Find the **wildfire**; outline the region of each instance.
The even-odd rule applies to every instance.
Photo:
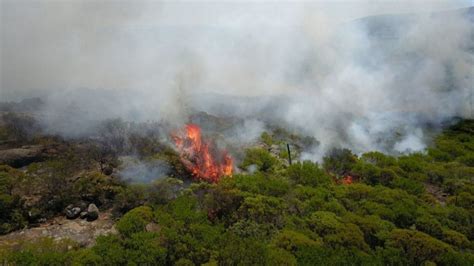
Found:
[[[342,179],[341,183],[345,185],[348,185],[353,183],[353,177],[351,175],[347,175]]]
[[[231,176],[233,171],[233,159],[226,151],[219,151],[215,149],[210,141],[206,141],[202,139],[200,126],[193,124],[187,124],[184,129],[172,135],[172,137],[179,152],[181,160],[185,166],[196,180],[204,180],[210,182],[218,182],[222,176]]]

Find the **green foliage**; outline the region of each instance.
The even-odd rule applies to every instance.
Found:
[[[226,182],[228,180],[225,180],[218,185],[217,185],[205,196],[203,204],[208,213],[214,214],[215,215],[210,217],[211,220],[215,219],[219,219],[227,225],[232,224],[235,219],[235,214],[240,206],[243,200],[240,190],[233,188],[228,188]]]
[[[353,249],[332,249],[325,247],[320,247],[316,248],[305,248],[297,252],[296,256],[298,265],[363,265],[382,265],[377,262],[376,258],[370,256],[363,252],[358,251]]]
[[[357,161],[357,156],[353,154],[350,150],[346,149],[334,149],[329,152],[329,154],[323,158],[323,167],[328,171],[340,176],[344,175],[350,172]]]
[[[378,167],[384,168],[396,166],[397,164],[396,158],[389,156],[379,152],[367,152],[369,153],[365,153],[361,156],[361,160],[367,163],[373,164],[374,165]]]
[[[73,259],[71,264],[75,266],[84,265],[103,265],[104,263],[103,258],[97,254],[91,249],[82,249],[73,254]]]
[[[364,235],[357,225],[350,223],[343,222],[343,220],[332,212],[322,211],[317,211],[311,215],[308,221],[308,224],[311,229],[319,235],[323,237],[324,243],[333,248],[337,248],[352,247],[363,250],[368,250],[368,247],[364,240]]]
[[[281,249],[269,249],[268,252],[268,257],[266,263],[268,265],[296,266],[297,265],[297,261],[295,257],[289,252],[285,250]]]
[[[149,191],[149,202],[153,204],[163,204],[167,203],[178,195],[178,191],[182,188],[183,184],[182,180],[174,178],[165,178],[156,181],[150,186]]]
[[[152,221],[153,215],[152,211],[150,207],[143,206],[134,209],[127,213],[117,222],[116,227],[119,232],[124,236],[129,237],[136,233],[141,232],[145,230],[145,226]]]
[[[447,243],[452,245],[458,248],[464,249],[469,247],[471,246],[472,248],[472,245],[469,240],[465,235],[454,230],[448,229],[444,229],[442,233],[442,240]]]
[[[262,243],[256,239],[248,238],[241,238],[231,234],[226,234],[223,238],[219,251],[217,258],[220,265],[264,265],[268,260],[269,253],[267,247]]]
[[[403,250],[405,255],[410,263],[418,265],[426,261],[440,262],[443,254],[454,251],[449,245],[424,233],[412,230],[400,229],[396,229],[391,232],[387,242],[387,247],[399,248]]]
[[[20,182],[24,179],[24,175],[19,171],[12,168],[8,166],[4,166],[0,165],[0,235],[16,229],[23,227],[27,225],[27,219],[25,212],[22,208],[22,203],[21,196],[16,192],[18,185],[16,184]]]
[[[345,221],[352,223],[358,226],[363,233],[365,242],[372,248],[374,248],[377,246],[383,246],[383,245],[391,230],[395,229],[395,225],[389,222],[382,219],[378,216],[374,215],[362,216],[351,213],[348,213],[344,218]]]
[[[287,174],[292,181],[296,184],[308,185],[310,186],[327,185],[331,183],[331,179],[323,170],[319,168],[318,164],[310,161],[303,161],[302,163],[298,162],[290,166],[287,170]]]
[[[443,234],[443,230],[441,225],[434,217],[430,217],[430,216],[425,215],[416,219],[415,225],[417,230],[423,232],[432,236],[436,238],[441,239],[441,238]]]
[[[404,190],[411,194],[417,195],[421,195],[425,190],[425,189],[424,185],[420,182],[412,179],[401,177],[397,177],[391,182],[389,186],[393,188],[396,188]]]
[[[258,223],[270,223],[278,227],[282,226],[283,204],[282,200],[274,197],[265,196],[257,195],[259,196],[245,198],[244,201],[238,211],[238,214],[241,219],[247,219],[252,220]]]
[[[245,158],[240,166],[241,168],[245,169],[252,165],[255,165],[259,171],[265,172],[269,172],[273,171],[280,166],[280,162],[274,157],[266,150],[259,148],[252,148],[246,150]]]
[[[457,194],[453,200],[453,203],[457,206],[467,209],[474,209],[474,195],[470,193],[466,192],[459,192],[461,193]]]
[[[284,178],[276,176],[268,176],[258,172],[250,175],[236,175],[234,178],[235,186],[242,191],[246,191],[258,194],[273,196],[282,196],[286,194],[289,190],[289,185],[288,181]]]
[[[101,260],[111,265],[121,265],[125,264],[128,260],[125,248],[124,248],[122,239],[115,235],[109,235],[107,236],[99,236],[96,240],[96,246],[92,247],[92,251],[97,255],[103,259]]]
[[[147,194],[147,189],[145,185],[139,184],[133,184],[120,189],[115,198],[114,205],[114,210],[116,213],[123,214],[127,212],[136,207],[140,206],[146,202]]]
[[[310,239],[307,235],[293,230],[284,229],[277,234],[275,236],[272,240],[272,246],[291,252],[295,255],[298,250],[305,248],[313,248],[318,247],[322,245],[322,243],[319,239],[317,240]]]
[[[124,246],[126,249],[127,260],[135,263],[139,265],[164,265],[166,261],[167,250],[161,246],[161,242],[157,234],[146,232],[139,232],[134,234],[129,238],[124,241]]]
[[[414,154],[405,155],[398,158],[398,163],[400,168],[407,173],[418,172],[422,172],[426,163],[425,161],[425,157],[423,154],[419,153],[412,153]]]
[[[50,238],[40,238],[34,241],[22,242],[15,247],[0,247],[0,249],[4,249],[4,254],[0,253],[7,262],[14,265],[63,265],[71,263],[71,255],[68,251],[76,249],[75,244],[68,240],[64,240],[57,242]]]
[[[81,199],[101,205],[112,199],[118,192],[121,188],[110,177],[103,174],[99,172],[93,172],[80,177],[74,184],[73,187],[73,191],[78,194],[79,194]]]

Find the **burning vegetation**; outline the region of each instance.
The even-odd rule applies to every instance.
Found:
[[[201,133],[201,128],[195,124],[187,124],[184,129],[171,135],[179,152],[181,161],[190,172],[195,180],[202,180],[214,183],[218,182],[222,176],[231,176],[233,171],[233,158],[225,151],[216,148],[212,141],[203,139]]]

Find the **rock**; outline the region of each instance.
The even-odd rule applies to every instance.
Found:
[[[81,208],[77,207],[73,207],[71,208],[66,208],[65,214],[68,219],[74,219],[78,218],[81,212]]]
[[[99,216],[99,210],[95,204],[89,204],[88,208],[87,209],[87,219],[88,221],[92,221],[96,220]]]
[[[13,167],[18,168],[25,166],[31,163],[41,161],[45,157],[43,153],[45,149],[42,145],[36,145],[32,146],[26,146],[19,148],[3,150],[0,150],[0,164],[5,164]]]
[[[148,232],[158,232],[160,229],[159,225],[155,223],[150,223],[145,226],[145,230]]]
[[[82,219],[86,219],[88,215],[88,212],[86,211],[84,211],[80,213],[79,217]]]
[[[103,174],[107,175],[108,176],[112,174],[113,172],[113,167],[109,166],[106,166],[103,170]]]

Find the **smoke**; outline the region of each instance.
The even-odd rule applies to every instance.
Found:
[[[148,161],[142,161],[132,157],[125,157],[125,156],[121,158],[122,163],[121,168],[117,175],[123,180],[132,183],[150,183],[153,181],[164,178],[170,172],[170,168],[166,162],[158,160]]]
[[[9,99],[42,96],[46,105],[40,116],[44,126],[50,132],[71,136],[86,134],[98,120],[120,117],[129,121],[164,121],[177,126],[185,122],[194,111],[204,111],[217,116],[232,116],[244,119],[244,126],[226,134],[245,144],[258,137],[265,128],[264,122],[279,123],[303,134],[315,137],[322,143],[317,149],[305,152],[305,158],[318,159],[330,147],[348,147],[357,152],[372,150],[399,152],[422,150],[426,142],[425,126],[439,125],[453,117],[472,117],[471,99],[474,81],[474,8],[468,9],[469,1],[376,2],[368,1],[300,3],[210,3],[200,2],[178,3],[147,1],[104,2],[100,1],[1,1],[1,99]]]

